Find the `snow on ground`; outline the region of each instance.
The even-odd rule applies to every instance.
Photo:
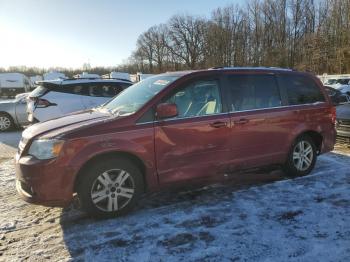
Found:
[[[16,261],[26,259],[31,261],[44,260],[60,261],[67,260],[105,261],[109,260],[122,261],[310,261],[348,261],[350,254],[350,156],[337,151],[319,157],[315,170],[309,176],[295,179],[285,179],[280,171],[256,175],[248,174],[239,175],[246,183],[233,182],[185,192],[165,192],[151,195],[144,198],[134,212],[124,217],[106,220],[92,220],[79,211],[72,207],[65,209],[41,207],[27,204],[18,198],[15,192],[13,160],[7,160],[0,163],[0,200],[0,261]]]

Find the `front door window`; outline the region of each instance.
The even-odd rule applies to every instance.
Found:
[[[190,84],[178,91],[169,98],[166,102],[171,103],[176,103],[178,110],[178,116],[174,118],[184,118],[200,116],[211,115],[221,113],[222,107],[221,99],[219,91],[219,84],[217,80],[210,80],[206,81],[197,81]]]

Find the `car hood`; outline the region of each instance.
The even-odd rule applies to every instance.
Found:
[[[337,119],[350,119],[350,104],[346,104],[338,106],[336,108]]]
[[[26,140],[30,139],[39,135],[47,135],[51,133],[55,133],[55,135],[68,132],[71,130],[84,126],[93,124],[100,121],[111,118],[112,116],[110,113],[93,110],[89,110],[87,111],[82,111],[62,117],[35,124],[31,126],[24,131],[22,135]]]
[[[2,100],[1,102],[0,100],[0,105],[9,104],[13,104],[17,102],[14,100]]]

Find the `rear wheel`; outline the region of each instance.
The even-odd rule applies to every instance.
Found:
[[[140,195],[143,191],[143,180],[142,175],[138,168],[128,159],[114,158],[109,158],[96,162],[86,170],[86,173],[81,176],[79,180],[78,191],[78,196],[83,210],[92,216],[100,218],[114,217],[115,216],[122,215],[130,211],[135,205]]]
[[[14,123],[10,115],[4,113],[0,113],[0,131],[7,131],[11,130],[14,126]]]
[[[286,162],[283,168],[287,175],[294,177],[303,176],[309,174],[313,169],[316,162],[317,154],[316,147],[314,141],[308,136],[304,135],[297,138],[294,143],[290,151]]]

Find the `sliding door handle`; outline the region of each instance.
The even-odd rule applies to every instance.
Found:
[[[214,122],[209,125],[212,127],[217,128],[226,127],[227,126],[227,122],[217,121],[218,122]]]
[[[245,124],[249,122],[249,119],[238,119],[240,120],[236,120],[232,122],[236,125],[240,125]]]

